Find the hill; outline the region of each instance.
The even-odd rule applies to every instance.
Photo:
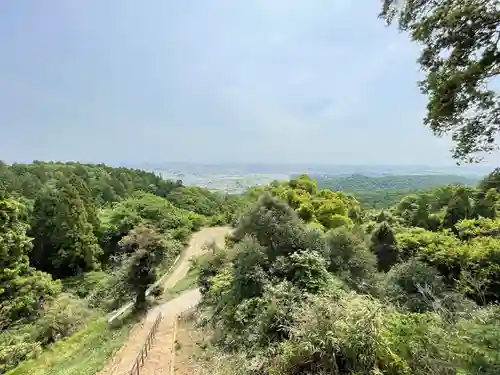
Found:
[[[330,189],[334,191],[342,191],[355,195],[362,205],[367,208],[387,208],[395,204],[405,196],[411,193],[426,190],[445,185],[474,186],[478,183],[479,178],[467,176],[439,174],[425,175],[406,175],[368,176],[360,174],[354,174],[346,176],[331,176],[323,175],[319,176],[313,175],[311,177],[316,179],[319,188],[324,189]]]

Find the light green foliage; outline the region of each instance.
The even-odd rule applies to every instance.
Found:
[[[204,223],[204,217],[200,215],[176,207],[168,201],[162,198],[149,193],[141,193],[136,194],[129,198],[118,203],[114,206],[106,209],[101,212],[101,219],[103,223],[103,236],[101,240],[104,250],[104,257],[105,261],[120,254],[123,249],[119,247],[119,241],[131,230],[136,226],[143,225],[157,228],[157,230],[173,240],[185,243],[192,232],[199,229]]]
[[[290,340],[282,343],[279,349],[278,356],[270,364],[270,372],[276,374],[310,373],[319,374],[334,374],[355,373],[364,374],[375,373],[384,354],[385,339],[383,335],[383,308],[377,301],[354,294],[343,294],[340,298],[333,298],[326,296],[320,296],[313,298],[302,305],[296,315],[296,320],[290,329]]]
[[[52,343],[60,339],[68,336],[75,332],[86,324],[89,319],[95,314],[90,310],[84,300],[77,299],[67,293],[62,293],[45,306],[41,317],[36,324],[36,340],[44,345]]]
[[[500,219],[482,218],[477,219],[471,219],[463,220],[459,221],[456,225],[457,234],[459,238],[465,240],[469,240],[476,237],[484,236],[499,237],[500,235]]]
[[[133,320],[129,320],[124,324],[117,328],[113,328],[109,327],[106,319],[102,318],[91,323],[75,334],[50,346],[38,357],[25,362],[13,370],[7,373],[9,375],[95,375],[103,366],[105,362],[124,342],[127,339]]]
[[[205,189],[197,187],[188,187],[182,186],[173,190],[166,195],[167,200],[173,203],[177,207],[206,216],[214,216],[221,213],[221,209],[224,198],[223,196],[209,191]]]
[[[290,180],[289,185],[292,189],[302,190],[312,195],[314,195],[317,193],[318,189],[316,181],[312,180],[308,175],[304,174],[300,175],[298,178]]]
[[[412,40],[421,45],[421,53],[418,61],[426,76],[419,84],[422,91],[428,98],[426,123],[436,135],[451,134],[456,145],[453,156],[460,160],[475,161],[479,152],[490,151],[496,148],[495,137],[498,130],[498,119],[500,111],[500,101],[492,83],[499,73],[500,56],[498,42],[498,20],[500,16],[500,4],[495,0],[446,0],[442,1],[424,0],[384,0],[380,16],[390,23],[394,20],[398,23],[401,30],[408,31]]]
[[[433,232],[420,228],[403,228],[405,229],[400,229],[396,235],[397,246],[400,252],[400,256],[403,261],[405,261],[413,257],[419,256],[423,254],[429,254],[434,252],[440,248],[449,248],[453,249],[460,246],[460,241],[448,231],[438,232]]]
[[[304,174],[288,182],[274,182],[269,186],[253,188],[241,196],[222,196],[197,188],[185,188],[180,182],[164,183],[151,174],[98,166],[64,164],[4,167],[0,162],[0,182],[10,190],[21,183],[19,198],[0,199],[0,260],[7,264],[7,273],[0,269],[0,290],[10,293],[8,299],[0,292],[0,312],[4,329],[0,334],[0,364],[4,371],[27,359],[12,374],[94,374],[125,336],[109,330],[103,320],[92,321],[102,308],[108,311],[135,296],[137,304],[143,307],[145,290],[179,252],[182,244],[194,230],[208,224],[232,222],[237,225],[224,250],[212,247],[190,272],[186,287],[197,278],[203,295],[199,310],[201,322],[212,328],[214,351],[223,352],[227,365],[212,368],[211,374],[221,375],[218,370],[241,374],[299,375],[308,373],[325,374],[457,375],[498,373],[500,342],[498,309],[490,303],[500,300],[499,243],[496,233],[497,187],[482,189],[448,186],[416,193],[387,210],[363,211],[355,197],[343,192],[318,189],[316,182]],[[61,225],[66,219],[78,233],[67,236],[69,253],[62,255],[64,294],[48,274],[29,268],[30,240],[28,222],[37,223],[36,238],[64,244],[62,232],[47,226],[52,199],[60,193],[63,201],[53,222]],[[96,266],[73,268],[71,260],[77,259],[88,235],[97,237],[103,252],[84,259]],[[64,208],[74,201],[77,208],[75,214]],[[30,186],[24,175],[38,175]],[[38,247],[40,251],[52,252],[53,247]]]
[[[278,199],[266,195],[243,216],[230,242],[232,256],[213,255],[200,282],[204,289],[200,313],[214,331],[213,344],[226,355],[227,367],[209,367],[214,375],[234,373],[247,374],[263,373],[277,375],[316,374],[363,374],[422,375],[493,374],[499,369],[500,359],[496,351],[500,342],[500,331],[494,326],[497,316],[493,307],[478,307],[475,302],[486,305],[500,296],[497,267],[500,263],[494,218],[486,218],[478,212],[494,212],[489,209],[496,204],[496,198],[479,194],[477,190],[449,186],[411,195],[386,212],[361,213],[365,220],[360,227],[352,223],[326,232],[325,218],[337,215],[346,219],[353,204],[344,193],[321,191],[315,194],[298,188],[298,181],[290,184],[274,182],[268,190]]]
[[[303,174],[298,177],[287,182],[275,182],[271,184],[268,190],[272,195],[279,198],[288,204],[291,208],[295,210],[300,218],[306,222],[313,223],[315,227],[327,230],[343,226],[352,227],[355,222],[359,222],[361,215],[361,209],[356,199],[352,196],[346,195],[341,192],[334,192],[327,189],[318,191],[316,181],[312,180],[309,176]]]

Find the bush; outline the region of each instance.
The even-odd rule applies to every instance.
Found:
[[[163,295],[164,291],[164,288],[162,286],[158,285],[156,285],[151,291],[151,295],[156,298],[157,298]]]
[[[15,367],[22,362],[35,357],[41,353],[42,349],[40,343],[34,341],[29,333],[12,329],[13,330],[5,331],[0,333],[0,375]]]
[[[375,255],[369,251],[364,238],[360,234],[356,234],[346,228],[339,228],[334,230],[329,231],[327,235],[327,240],[329,251],[328,255],[329,261],[328,270],[336,275],[346,282],[348,286],[360,292],[375,292],[377,283],[375,279],[377,271],[377,263]]]
[[[408,262],[396,265],[387,273],[384,284],[382,289],[384,297],[389,301],[405,308],[412,312],[423,312],[432,310],[439,301],[444,298],[447,292],[446,286],[436,269],[417,260],[410,260]]]
[[[354,293],[344,293],[341,297],[332,299],[331,296],[315,296],[301,306],[296,315],[296,320],[290,331],[290,340],[281,343],[277,357],[269,360],[269,373],[280,374],[364,374],[377,373],[378,367],[384,353],[381,347],[385,340],[383,335],[384,331],[383,321],[384,309],[380,303],[368,297],[360,296]]]
[[[75,332],[85,324],[93,314],[91,310],[86,305],[85,301],[77,299],[66,293],[62,293],[55,299],[45,306],[42,317],[37,321],[36,328],[36,340],[45,345],[51,343],[68,336]]]
[[[102,280],[107,278],[108,274],[103,271],[92,271],[90,272],[84,273],[74,277],[67,278],[63,280],[63,290],[67,292],[72,293],[81,298],[85,298],[90,295],[93,290],[97,287]]]

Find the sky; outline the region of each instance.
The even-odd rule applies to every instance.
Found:
[[[193,0],[189,1],[85,0],[2,0],[0,7],[0,159],[10,162],[38,160],[74,160],[115,164],[141,162],[158,163],[172,161],[200,163],[282,163],[443,165],[452,164],[450,140],[437,138],[422,124],[426,101],[417,88],[417,81],[421,77],[416,60],[420,49],[394,27],[388,27],[377,17],[381,0],[363,0],[363,6],[353,0]],[[500,157],[496,156],[489,161],[498,162]]]

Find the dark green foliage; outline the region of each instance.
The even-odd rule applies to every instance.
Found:
[[[77,331],[91,319],[119,307],[135,296],[138,309],[145,306],[145,291],[156,279],[157,272],[166,270],[188,240],[191,233],[210,223],[224,224],[235,219],[248,202],[247,198],[220,195],[201,188],[184,188],[181,182],[166,181],[153,173],[123,168],[75,163],[48,163],[16,164],[10,165],[0,162],[0,373],[4,373],[23,361],[35,357],[48,345]],[[174,203],[164,198],[169,196]],[[61,294],[61,283],[65,292]],[[61,280],[54,281],[52,276]]]
[[[104,251],[103,258],[103,262],[108,263],[110,258],[121,255],[124,249],[118,245],[119,241],[131,230],[138,225],[154,226],[162,233],[174,240],[185,243],[193,231],[199,230],[205,221],[204,217],[194,213],[178,208],[166,200],[149,193],[144,193],[140,192],[135,194],[131,197],[120,202],[109,208],[102,211],[102,218],[103,222],[101,243]]]
[[[390,23],[396,20],[400,29],[409,32],[411,39],[422,47],[418,61],[426,76],[419,84],[421,91],[428,97],[427,112],[425,122],[437,136],[451,134],[455,144],[453,157],[468,162],[478,160],[482,152],[496,150],[496,135],[499,130],[500,100],[493,83],[500,73],[500,53],[498,41],[499,33],[500,6],[497,0],[445,0],[441,1],[427,0],[383,0],[381,17]]]
[[[329,232],[326,238],[329,250],[328,257],[329,262],[328,266],[328,270],[337,275],[346,282],[348,286],[360,292],[374,292],[376,285],[375,275],[377,270],[377,261],[375,255],[369,251],[365,238],[363,238],[361,233],[355,233],[345,228],[340,228]]]
[[[68,179],[80,179],[90,192],[92,199],[99,204],[118,201],[138,190],[152,192],[156,195],[164,197],[174,189],[180,186],[182,182],[167,181],[153,173],[135,169],[109,167],[103,164],[59,163],[36,161],[32,164],[13,164],[9,166],[4,164],[0,169],[0,179],[6,192],[11,192],[22,195],[33,200],[44,186],[49,186],[63,178]]]
[[[182,186],[171,191],[166,197],[171,202],[177,207],[206,216],[214,216],[222,213],[221,209],[225,198],[217,193],[210,192],[209,190],[197,187],[186,187]]]
[[[498,200],[498,194],[495,189],[491,189],[485,193],[480,191],[475,194],[474,200],[473,213],[474,217],[491,218],[495,218],[497,214],[496,204]]]
[[[405,263],[401,263],[395,266],[387,273],[382,290],[384,296],[389,301],[405,308],[412,312],[416,312],[421,313],[427,311],[433,310],[442,300],[446,295],[447,289],[444,282],[436,269],[417,260],[413,259]]]
[[[30,257],[32,263],[36,268],[50,273],[58,278],[62,278],[77,275],[83,272],[93,270],[99,267],[98,261],[101,251],[94,233],[94,228],[87,213],[87,209],[76,188],[71,184],[63,182],[62,186],[45,191],[36,199],[33,212],[30,235],[34,237],[34,247]],[[93,213],[90,218],[94,221]]]
[[[151,228],[141,226],[135,228],[125,237],[120,241],[120,245],[128,253],[132,253],[126,264],[126,273],[125,282],[132,294],[135,295],[135,304],[137,309],[141,309],[145,308],[146,300],[146,289],[155,282],[157,277],[156,270],[163,260],[171,256],[171,247],[164,237]]]
[[[497,302],[500,295],[498,251],[500,247],[496,225],[496,191],[486,194],[477,189],[448,186],[411,195],[385,212],[362,212],[363,225],[345,225],[325,233],[326,226],[317,222],[325,212],[340,216],[348,211],[346,201],[337,193],[321,191],[314,196],[299,187],[299,182],[295,180],[288,185],[276,182],[269,189],[273,196],[266,195],[242,217],[234,236],[227,243],[233,255],[213,257],[204,278],[199,278],[204,288],[201,312],[214,331],[213,344],[224,353],[229,368],[208,368],[207,373],[218,375],[229,373],[290,375],[307,374],[365,374],[420,375],[495,374],[500,368],[500,332],[497,328],[498,308],[490,302]]]
[[[469,192],[463,189],[458,189],[451,198],[447,206],[444,217],[443,222],[443,226],[446,228],[454,228],[455,224],[461,220],[471,218],[473,215],[473,211],[471,202],[471,198]]]
[[[204,262],[200,266],[200,268],[198,280],[198,284],[200,288],[200,292],[204,294],[208,291],[212,283],[211,278],[217,275],[217,274],[229,261],[228,254],[225,250],[214,247],[211,253],[206,257]]]
[[[319,189],[329,189],[354,194],[364,208],[388,208],[398,203],[407,195],[424,191],[445,185],[459,185],[472,186],[477,183],[477,179],[472,177],[449,175],[407,175],[379,176],[375,177],[356,174],[349,176],[313,176],[317,179]]]
[[[204,277],[200,277],[199,282],[205,288],[203,305],[214,309],[210,321],[213,326],[223,325],[225,329],[220,334],[219,339],[222,345],[233,348],[235,343],[249,347],[271,340],[279,340],[285,336],[286,327],[254,325],[254,322],[265,318],[274,321],[280,316],[290,316],[287,312],[269,309],[268,301],[278,297],[273,293],[283,289],[274,289],[278,284],[285,283],[298,293],[315,293],[326,288],[330,279],[327,269],[327,262],[323,255],[327,253],[326,242],[321,232],[308,230],[295,213],[287,204],[265,193],[242,219],[234,232],[232,241],[236,243],[232,251],[233,255],[230,262],[214,256],[205,267]]]
[[[396,244],[395,236],[391,227],[387,222],[382,222],[376,227],[371,235],[371,243],[370,245],[371,251],[376,255],[378,270],[386,272],[395,264],[399,261],[399,251]]]
[[[490,173],[490,174],[486,176],[479,182],[478,186],[480,190],[484,192],[488,192],[491,189],[495,189],[499,194],[500,192],[500,168],[495,168],[495,170]]]

